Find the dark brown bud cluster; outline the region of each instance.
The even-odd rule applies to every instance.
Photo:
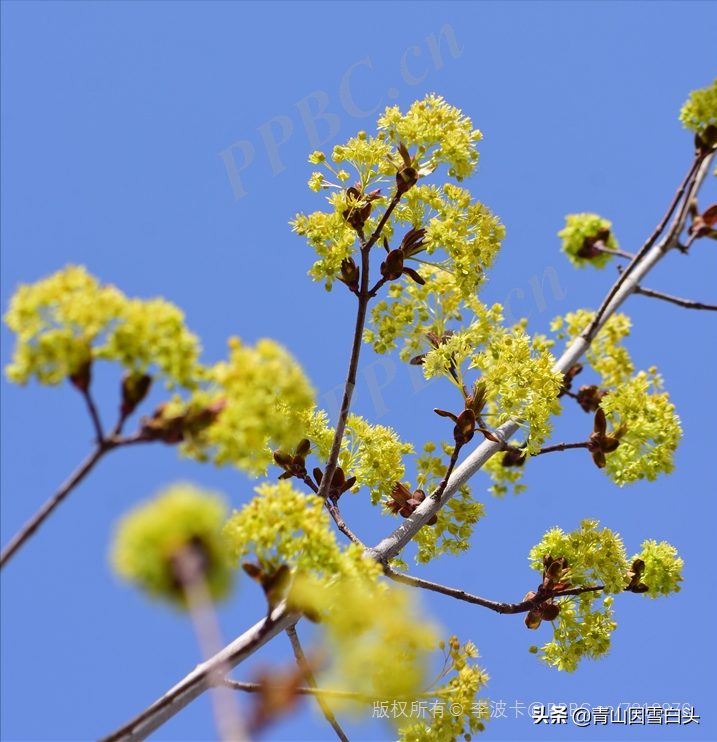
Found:
[[[356,482],[356,476],[346,479],[344,471],[341,467],[337,467],[334,472],[327,497],[331,501],[336,503],[343,494],[354,486]],[[319,488],[323,478],[323,473],[321,469],[317,467],[313,471],[314,477]]]
[[[88,359],[82,363],[80,367],[73,373],[69,375],[69,379],[73,386],[85,394],[89,389],[91,382],[91,370],[92,360]]]
[[[695,147],[697,152],[704,155],[708,154],[717,148],[717,126],[710,124],[704,128],[703,133],[695,133]]]
[[[578,391],[576,398],[577,402],[585,412],[594,412],[598,409],[600,402],[604,396],[608,393],[607,390],[601,390],[597,385],[582,385]]]
[[[450,418],[456,424],[453,431],[455,443],[460,446],[464,445],[472,439],[477,429],[489,440],[499,442],[497,438],[484,427],[481,417],[481,413],[487,401],[485,382],[477,381],[474,385],[472,393],[466,396],[464,410],[457,416],[451,412],[435,408],[434,412],[440,416]]]
[[[560,604],[553,601],[555,594],[566,589],[570,588],[570,582],[565,578],[570,573],[566,557],[553,558],[549,553],[543,557],[544,570],[542,582],[538,588],[537,592],[530,592],[525,596],[524,601],[535,601],[535,607],[529,611],[525,619],[525,623],[528,629],[536,630],[543,620],[552,621],[560,614]]]
[[[365,223],[368,219],[372,210],[372,202],[380,197],[380,189],[367,193],[363,193],[360,182],[355,184],[346,190],[347,200],[349,205],[347,209],[343,211],[342,216],[352,227],[358,231],[362,230]]]
[[[571,391],[574,377],[581,373],[583,369],[583,364],[574,364],[564,375],[563,382],[558,397],[561,397]]]
[[[122,384],[122,392],[121,413],[123,417],[129,416],[144,399],[148,393],[152,383],[152,377],[146,374],[140,374],[129,372],[123,377]]]
[[[689,211],[692,223],[688,228],[688,234],[693,235],[697,238],[706,237],[717,239],[717,231],[714,227],[717,220],[717,204],[712,204],[701,214],[699,213],[696,199],[693,199],[690,204]]]
[[[415,161],[411,157],[406,146],[402,142],[398,144],[397,149],[402,158],[404,167],[400,168],[396,175],[396,181],[397,193],[401,195],[411,189],[416,183],[419,176]]]
[[[143,417],[140,421],[140,430],[146,440],[160,440],[169,444],[176,444],[184,440],[188,436],[192,437],[196,436],[216,421],[217,417],[226,406],[226,400],[220,399],[201,409],[188,409],[179,415],[167,416],[168,403],[160,404],[151,417]]]
[[[425,499],[427,494],[421,489],[416,489],[412,494],[404,484],[397,482],[392,489],[392,499],[383,502],[384,506],[394,514],[400,514],[403,518],[408,518]],[[437,515],[433,515],[429,521],[427,521],[427,525],[435,525],[437,521]]]
[[[298,444],[293,455],[280,450],[276,450],[273,455],[274,460],[277,465],[284,469],[284,473],[278,479],[288,479],[292,477],[303,479],[307,474],[305,458],[310,451],[311,445],[309,439],[303,439]]]
[[[645,570],[645,564],[643,560],[638,558],[634,561],[628,574],[630,582],[624,590],[636,593],[646,593],[650,587],[641,581],[642,576]]]
[[[607,249],[607,243],[610,236],[610,229],[602,229],[594,235],[585,238],[581,247],[576,253],[578,257],[589,260],[597,256],[602,252],[599,248]]]
[[[617,449],[620,443],[620,438],[624,435],[627,430],[627,426],[623,423],[618,430],[609,435],[606,432],[607,423],[605,413],[602,408],[599,407],[595,415],[594,430],[588,441],[588,449],[591,453],[594,462],[598,468],[604,468],[606,464],[605,454],[613,452]]]
[[[404,260],[421,252],[424,248],[424,239],[426,231],[424,228],[417,229],[413,228],[404,237],[399,248],[394,250],[389,250],[388,241],[384,237],[383,244],[387,254],[386,260],[380,265],[380,271],[383,278],[388,281],[396,280],[402,275],[406,275],[420,285],[425,285],[425,280],[413,269],[404,265]]]
[[[360,270],[353,259],[350,256],[342,261],[339,279],[341,281],[348,287],[351,292],[357,293],[359,288]]]
[[[253,579],[260,584],[265,594],[268,603],[269,613],[285,598],[291,581],[291,572],[290,567],[286,564],[282,564],[277,568],[266,571],[259,566],[248,562],[242,564],[242,569]]]

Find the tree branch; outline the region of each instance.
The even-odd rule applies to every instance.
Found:
[[[289,626],[286,631],[291,643],[298,666],[303,674],[306,681],[309,686],[316,691],[318,688],[315,677],[307,660],[302,648],[296,631],[295,626]],[[336,733],[339,739],[343,742],[349,742],[349,741],[328,704],[320,694],[316,694],[316,699],[325,717]]]
[[[555,598],[572,595],[576,595],[587,592],[596,592],[604,589],[604,585],[578,587],[554,592],[541,598],[535,598],[517,603],[508,603],[492,601],[455,589],[399,572],[385,563],[384,572],[390,579],[403,584],[432,591],[469,603],[490,609],[500,614],[512,614],[525,613],[535,609],[542,603]]]
[[[686,308],[717,311],[717,305],[703,303],[671,296],[664,293],[638,286],[635,287],[634,293],[643,295],[649,297],[660,299]]]
[[[698,151],[685,178],[676,193],[665,215],[652,234],[631,261],[625,270],[611,288],[592,321],[581,335],[588,343],[593,339],[609,314],[608,309],[613,303],[620,289],[627,279],[634,271],[637,265],[649,252],[666,226],[687,188],[691,191],[696,182],[696,177],[703,165],[712,157]],[[692,193],[688,193],[681,210],[662,243],[665,251],[679,244],[679,236],[682,231],[689,209]]]
[[[95,448],[61,486],[52,497],[47,500],[11,539],[0,555],[0,570],[15,553],[35,532],[67,496],[86,476],[94,467],[103,455],[117,447],[143,442],[148,440],[141,431],[125,438],[101,438]]]
[[[337,464],[355,385],[368,304],[371,297],[369,289],[370,250],[378,239],[390,215],[400,200],[401,195],[396,192],[376,228],[367,242],[363,239],[362,232],[358,231],[361,244],[361,262],[360,287],[357,293],[358,301],[358,306],[348,370],[342,401],[332,445],[320,487],[317,494],[326,500]]]

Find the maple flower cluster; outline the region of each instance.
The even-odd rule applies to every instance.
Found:
[[[139,505],[122,518],[117,527],[111,554],[111,560],[116,573],[124,579],[137,585],[151,597],[162,599],[180,608],[185,608],[187,604],[186,592],[177,563],[185,549],[193,549],[198,553],[202,568],[202,576],[212,599],[217,600],[227,597],[233,584],[234,573],[228,542],[220,535],[227,516],[227,507],[223,497],[182,482],[168,488],[153,499]]]
[[[185,326],[183,313],[174,305],[162,299],[142,300],[130,299],[112,285],[103,285],[83,267],[71,265],[31,285],[21,285],[11,300],[4,321],[18,337],[12,362],[6,369],[7,377],[14,382],[24,384],[33,376],[42,384],[55,385],[81,371],[84,366],[97,359],[117,362],[135,374],[156,373],[170,386],[178,385],[190,388],[196,386],[200,348],[198,340]]]
[[[553,619],[553,639],[540,649],[533,648],[543,663],[572,673],[583,658],[597,659],[609,653],[612,633],[617,626],[612,608],[615,595],[630,589],[636,569],[642,584],[632,591],[655,597],[679,591],[683,564],[674,547],[664,542],[645,541],[642,545],[643,550],[629,562],[620,536],[605,528],[600,529],[597,520],[583,520],[577,529],[568,533],[557,527],[547,532],[540,543],[532,548],[529,556],[533,570],[543,570],[546,554],[553,559],[564,558],[569,567],[566,576],[572,588],[602,585],[602,590],[558,598],[559,611]]]

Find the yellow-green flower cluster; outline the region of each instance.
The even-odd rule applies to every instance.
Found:
[[[374,138],[361,132],[345,144],[334,147],[330,163],[323,152],[314,152],[309,159],[311,163],[325,165],[336,182],[328,182],[323,173],[314,172],[308,184],[313,191],[333,187],[338,189],[328,197],[329,209],[308,215],[298,214],[291,223],[293,230],[306,238],[320,258],[309,272],[315,281],[323,280],[328,291],[340,271],[342,262],[354,253],[356,232],[344,216],[347,211],[373,203],[373,216],[365,220],[362,233],[370,235],[378,222],[381,208],[387,208],[389,194],[377,195],[370,189],[387,181],[392,190],[394,175],[408,167],[407,156],[417,177],[428,175],[441,163],[449,164],[448,174],[460,181],[475,171],[478,155],[474,145],[481,137],[468,118],[435,95],[413,105],[404,116],[397,107],[389,108],[379,122],[380,134]],[[479,203],[471,203],[469,192],[455,186],[446,185],[443,189],[410,188],[403,199],[406,205],[399,209],[384,227],[383,236],[393,238],[397,224],[409,224],[417,229],[424,225],[428,230],[426,244],[429,254],[440,247],[446,251],[457,286],[464,296],[469,296],[484,279],[482,272],[491,265],[504,234],[503,227],[487,208]],[[349,164],[356,174],[356,193],[351,194],[345,185],[353,177],[339,166]]]
[[[544,568],[543,557],[548,554],[555,559],[566,557],[570,570],[568,578],[573,587],[600,584],[605,586],[604,593],[621,593],[629,582],[627,575],[630,565],[620,536],[607,528],[599,529],[599,521],[587,519],[580,522],[580,528],[567,534],[558,527],[549,530],[544,536],[541,542],[531,549],[529,557],[533,569],[542,572]]]
[[[474,296],[463,298],[457,285],[454,273],[432,266],[425,265],[420,268],[419,273],[427,282],[422,286],[408,280],[403,284],[395,283],[390,286],[388,299],[377,302],[371,311],[371,329],[365,330],[364,341],[372,343],[376,353],[386,353],[395,349],[399,340],[403,341],[400,353],[401,359],[405,361],[432,348],[425,335],[430,332],[440,339],[450,329],[453,321],[461,322],[466,311],[472,314],[472,320],[468,326],[459,331],[474,351],[482,346],[502,319],[502,308],[498,303],[489,308]],[[447,360],[447,348],[442,345],[437,354]],[[447,365],[438,361],[438,356],[433,357],[440,367]],[[424,371],[433,364],[427,357],[428,366],[424,365]],[[462,342],[457,339],[452,342],[457,345]]]
[[[256,474],[265,473],[273,458],[270,442],[275,446],[289,451],[303,438],[307,413],[314,408],[314,393],[300,366],[286,350],[274,341],[262,339],[253,347],[243,345],[237,337],[229,340],[229,359],[206,370],[205,378],[211,385],[209,389],[195,392],[187,404],[177,399],[165,414],[169,416],[192,410],[206,409],[210,405],[221,402],[222,407],[212,424],[186,437],[182,449],[184,454],[202,460],[210,458],[218,465],[230,464]]]
[[[513,466],[509,467],[503,465],[504,456],[501,452],[489,458],[481,469],[488,474],[494,483],[487,489],[491,495],[502,499],[510,492],[517,496],[527,491],[528,486],[520,482],[525,472],[525,466]],[[516,440],[512,440],[511,444],[516,446],[520,443]]]
[[[638,558],[643,560],[645,568],[640,580],[650,588],[644,595],[655,598],[678,592],[681,590],[679,583],[683,581],[682,572],[684,565],[683,559],[678,557],[676,549],[665,541],[658,543],[653,540],[647,540],[641,544],[642,551],[633,557],[633,561]]]
[[[591,592],[559,599],[560,612],[553,624],[553,640],[542,647],[538,658],[547,664],[572,673],[582,658],[598,659],[609,652],[612,631],[616,628],[611,607],[614,600],[610,594],[621,593],[629,583],[628,571],[630,567],[621,537],[606,528],[598,529],[599,521],[585,519],[575,531],[567,533],[556,527],[547,532],[540,543],[532,548],[529,556],[532,568],[542,572],[544,555],[549,555],[555,559],[565,556],[570,570],[566,576],[572,587],[604,584],[603,593]]]
[[[290,224],[297,235],[304,236],[320,258],[309,271],[309,275],[316,281],[324,280],[327,291],[331,290],[333,282],[340,273],[341,263],[355,252],[353,246],[356,240],[356,233],[342,216],[342,212],[346,207],[342,206],[340,194],[332,194],[328,199],[330,205],[337,208],[328,213],[317,211],[309,215],[298,214]]]
[[[352,491],[357,493],[362,486],[371,489],[371,502],[376,506],[382,497],[390,496],[393,485],[402,478],[405,470],[402,457],[413,452],[413,446],[400,440],[397,434],[389,427],[378,425],[372,425],[363,418],[353,413],[348,416],[338,462],[347,477],[356,476],[356,483]],[[328,417],[324,411],[315,411],[308,417],[305,435],[312,443],[316,457],[324,463],[328,458],[335,430],[329,426]]]
[[[583,268],[589,265],[599,269],[604,268],[612,258],[610,254],[602,252],[597,252],[593,254],[586,254],[585,240],[596,240],[601,233],[610,232],[604,243],[605,247],[612,250],[619,250],[619,245],[610,231],[612,223],[595,214],[587,213],[581,214],[571,214],[566,216],[566,227],[557,234],[562,240],[562,250],[573,265],[579,268]],[[588,248],[588,253],[592,252]]]
[[[358,181],[364,191],[369,190],[374,185],[395,174],[395,168],[391,164],[389,159],[393,151],[391,144],[386,141],[386,137],[382,132],[376,137],[367,136],[365,132],[359,132],[356,137],[350,138],[345,145],[336,145],[332,152],[332,160],[337,164],[347,163],[353,167],[357,174]],[[341,171],[337,172],[327,161],[323,160],[328,169],[338,176]],[[341,181],[346,179],[338,177]]]
[[[562,383],[562,375],[552,370],[555,360],[541,337],[533,338],[516,328],[514,333],[495,334],[486,350],[479,353],[473,359],[471,367],[478,368],[483,372],[482,379],[485,383],[491,411],[497,414],[496,424],[501,424],[511,418],[528,427],[526,453],[536,453],[552,430],[551,417],[561,412],[558,396]]]
[[[426,248],[429,255],[442,248],[449,258],[444,266],[453,276],[456,288],[465,299],[476,294],[485,279],[485,271],[493,265],[505,236],[505,228],[486,206],[471,199],[469,191],[451,184],[444,184],[441,196],[433,190],[433,197],[428,202],[435,214],[426,224]]]
[[[398,106],[387,108],[383,116],[379,118],[378,128],[387,132],[391,142],[397,143],[402,142],[408,147],[417,146],[421,156],[420,167],[432,170],[442,163],[449,165],[448,175],[460,181],[464,178],[471,176],[477,167],[478,153],[474,144],[482,138],[481,132],[473,129],[471,119],[462,115],[460,110],[449,105],[441,97],[431,94],[422,101],[415,102],[406,114],[402,114]]]
[[[383,496],[390,496],[393,485],[403,477],[404,471],[403,456],[414,452],[411,444],[401,442],[398,436],[391,428],[379,425],[371,425],[361,417],[351,414],[347,419],[345,436],[346,446],[339,458],[340,464],[348,476],[356,476],[357,481],[353,491],[357,492],[362,485],[371,489],[371,500],[375,506]]]
[[[425,686],[431,650],[436,647],[438,628],[428,620],[418,604],[415,593],[404,588],[363,580],[341,579],[329,588],[331,606],[325,619],[328,654],[334,661],[321,685],[391,699],[416,696]]]
[[[627,382],[634,372],[634,366],[627,350],[621,342],[630,334],[631,323],[629,317],[621,313],[612,315],[600,330],[588,349],[585,356],[588,363],[601,377],[600,387],[617,387]],[[580,309],[573,313],[566,314],[564,318],[558,316],[551,324],[551,329],[559,339],[566,338],[566,346],[569,346],[576,337],[587,328],[594,316],[594,311]]]
[[[181,607],[186,607],[185,592],[177,575],[176,561],[184,548],[198,548],[201,552],[205,580],[212,598],[216,600],[226,596],[232,584],[232,574],[229,545],[220,533],[227,514],[227,507],[222,497],[189,484],[175,484],[155,498],[138,506],[121,520],[117,528],[111,554],[111,561],[116,572],[124,579],[137,585],[151,596],[163,599]]]
[[[654,481],[659,474],[670,474],[674,469],[674,453],[682,436],[680,421],[667,393],[658,391],[662,385],[662,379],[653,367],[649,372],[640,371],[633,378],[617,387],[602,398],[600,404],[615,430],[624,424],[628,427],[616,451],[606,457],[606,472],[612,481],[619,485],[631,484],[642,479]]]
[[[458,492],[438,513],[435,525],[422,528],[413,539],[418,546],[418,551],[415,557],[417,563],[425,564],[445,553],[456,555],[468,550],[475,525],[485,515],[484,504],[473,500],[470,487],[463,485]],[[434,455],[435,445],[429,441],[424,447],[424,453],[414,461],[418,473],[417,486],[429,494],[434,490],[445,474],[446,468],[443,457]],[[442,447],[444,455],[450,455],[453,446],[443,442]]]
[[[471,735],[484,731],[485,722],[489,720],[489,705],[487,699],[477,699],[477,694],[487,683],[489,678],[486,672],[477,665],[478,651],[472,641],[461,646],[456,637],[451,637],[449,644],[449,655],[447,659],[450,663],[452,676],[449,681],[436,687],[436,694],[445,707],[437,706],[431,725],[421,722],[398,728],[401,735],[398,742],[452,742],[459,739],[471,740]]]
[[[76,373],[88,362],[96,358],[118,362],[136,374],[155,373],[164,378],[169,386],[176,384],[191,388],[195,386],[199,375],[198,358],[200,349],[197,337],[188,331],[184,323],[184,315],[176,306],[159,298],[146,301],[128,298],[114,286],[101,284],[82,267],[71,265],[47,278],[30,285],[21,285],[12,299],[4,319],[10,329],[18,335],[12,363],[6,369],[9,380],[23,384],[35,376],[40,383],[53,385]]]
[[[680,120],[684,127],[701,135],[709,124],[717,126],[717,77],[712,84],[702,89],[692,91],[688,99],[680,111]]]
[[[617,626],[611,607],[615,599],[611,596],[601,597],[595,593],[585,593],[559,600],[561,609],[558,617],[553,623],[553,640],[539,649],[538,656],[540,661],[559,670],[574,672],[582,659],[598,660],[608,654],[611,646],[611,635]]]
[[[370,560],[361,559],[361,549],[353,545],[344,550],[339,547],[322,499],[312,494],[305,494],[294,489],[289,479],[275,483],[265,483],[255,488],[258,495],[239,511],[235,511],[224,527],[223,533],[229,543],[232,557],[237,562],[248,556],[257,559],[262,569],[269,574],[285,563],[295,572],[330,579],[336,575],[367,576],[374,578],[380,573],[380,567]]]

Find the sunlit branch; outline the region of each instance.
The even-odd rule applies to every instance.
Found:
[[[315,677],[307,660],[300,643],[296,630],[294,626],[290,626],[286,631],[291,643],[298,666],[311,689],[317,691],[318,687]],[[327,702],[323,699],[321,694],[317,693],[316,698],[317,702],[321,709],[324,716],[336,733],[339,739],[343,742],[350,742],[338,722]]]
[[[698,151],[685,178],[677,191],[662,220],[611,288],[592,321],[581,335],[586,341],[590,342],[598,332],[611,304],[628,277],[633,273],[636,266],[648,253],[664,230],[668,222],[687,189],[692,190],[701,166],[712,158]],[[677,246],[688,212],[692,194],[688,193],[681,210],[663,241],[665,250]]]

